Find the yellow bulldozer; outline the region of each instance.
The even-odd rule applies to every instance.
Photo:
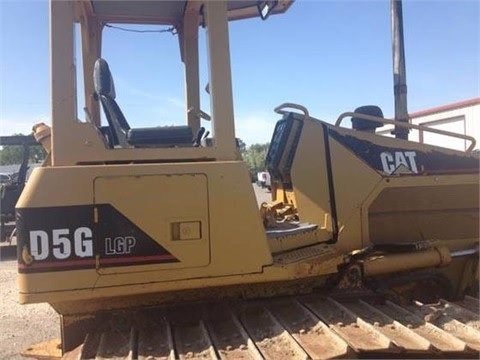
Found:
[[[117,1],[78,0],[50,2],[52,126],[37,125],[34,135],[50,153],[43,167],[34,170],[16,206],[19,299],[22,304],[48,302],[61,316],[62,351],[66,358],[200,359],[268,359],[380,357],[479,357],[480,346],[478,239],[479,235],[479,157],[472,153],[474,138],[385,118],[377,106],[364,106],[342,114],[334,125],[314,118],[299,104],[283,104],[275,109],[280,118],[275,127],[265,163],[271,176],[272,201],[258,206],[246,164],[241,157],[235,135],[228,30],[229,21],[283,15],[292,5],[292,0],[264,1]],[[135,120],[125,118],[115,97],[114,70],[102,56],[102,29],[109,24],[152,24],[173,27],[178,36],[185,77],[185,125],[134,128]],[[471,142],[467,151],[457,151],[377,134],[375,129],[386,126],[434,132]],[[211,116],[200,110],[199,29],[204,27],[208,58],[208,88]],[[74,29],[81,34],[85,111],[86,121],[78,120]],[[205,121],[211,121],[211,137],[205,131]],[[346,126],[345,118],[351,118],[352,127]]]

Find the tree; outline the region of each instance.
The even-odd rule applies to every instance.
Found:
[[[3,145],[0,151],[0,165],[4,165],[21,164],[23,160],[24,149],[23,145]],[[29,147],[29,162],[37,162],[41,161],[46,158],[46,153],[43,148],[40,144]],[[14,134],[17,135],[23,135],[21,134]]]
[[[239,138],[236,138],[237,143],[237,147],[238,147],[242,155],[246,150],[246,145],[244,141]]]
[[[0,152],[0,165],[20,164],[22,161],[22,146],[14,145],[16,146],[3,146],[3,148]]]
[[[243,158],[246,163],[250,173],[252,179],[256,179],[257,173],[261,171],[265,171],[266,164],[265,163],[267,153],[269,147],[269,143],[264,144],[253,144],[244,150],[242,153]]]

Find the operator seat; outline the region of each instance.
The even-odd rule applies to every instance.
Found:
[[[108,129],[104,130],[108,139],[110,147],[118,146],[123,147],[189,147],[193,146],[193,136],[192,129],[188,126],[169,126],[131,129],[115,99],[116,95],[112,76],[107,62],[100,57],[95,63],[94,70],[94,82],[95,92],[101,103],[109,125]]]
[[[352,128],[358,131],[368,132],[371,133],[375,133],[376,129],[383,126],[385,124],[380,121],[369,120],[361,117],[351,117]],[[383,113],[380,107],[373,105],[366,105],[356,108],[354,111],[354,113],[373,116],[380,118],[384,118]]]

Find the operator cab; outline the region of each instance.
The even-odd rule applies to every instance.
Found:
[[[283,13],[290,7],[292,0],[267,1],[248,0],[223,2],[211,1],[126,1],[120,2],[91,0],[85,1],[51,2],[51,34],[52,110],[52,143],[51,150],[52,166],[66,166],[91,164],[192,161],[238,160],[234,126],[229,47],[228,21],[256,17],[264,19],[271,15]],[[124,109],[130,104],[117,101],[114,83],[114,69],[110,69],[108,56],[102,54],[103,43],[108,39],[102,35],[104,28],[120,27],[131,25],[164,26],[177,37],[184,74],[184,124],[172,126],[162,126],[154,121],[146,127],[138,126],[134,117],[125,116]],[[210,116],[200,109],[200,76],[199,55],[204,53],[207,57]],[[79,44],[75,43],[75,31],[80,32],[83,70],[76,69],[75,49]],[[199,26],[205,29],[206,52],[199,51]],[[80,121],[77,110],[85,108],[86,121]],[[207,133],[206,126],[213,137],[203,141]],[[211,124],[201,124],[201,119],[211,120]],[[75,88],[83,82],[84,90]],[[170,70],[161,68],[159,73]]]

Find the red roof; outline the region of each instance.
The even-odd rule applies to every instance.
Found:
[[[409,114],[409,118],[415,118],[434,114],[442,112],[449,111],[457,109],[475,105],[480,104],[480,97],[467,100],[457,102],[428,109],[419,111]]]

